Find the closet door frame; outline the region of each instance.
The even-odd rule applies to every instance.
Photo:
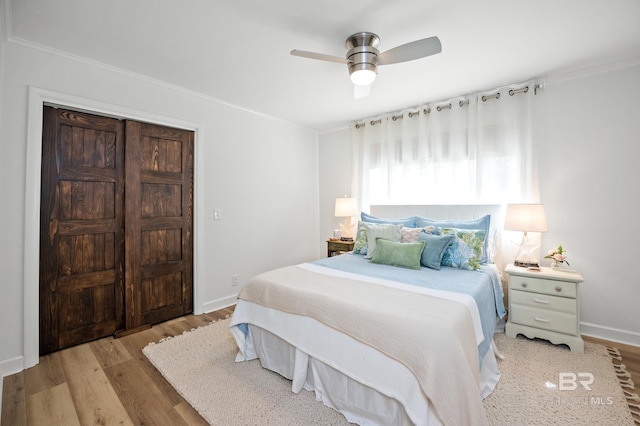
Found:
[[[130,119],[194,131],[194,238],[193,277],[193,312],[197,315],[208,311],[227,306],[235,301],[235,297],[217,301],[214,305],[201,299],[200,283],[204,282],[202,269],[198,266],[206,264],[202,242],[197,236],[198,230],[204,229],[205,217],[202,203],[203,161],[203,144],[204,124],[160,115],[141,110],[80,97],[37,87],[30,86],[28,96],[26,173],[25,180],[25,209],[23,263],[24,312],[23,325],[23,356],[15,358],[7,369],[16,372],[37,365],[39,360],[39,257],[31,254],[39,252],[40,200],[43,106],[48,105],[123,119]]]

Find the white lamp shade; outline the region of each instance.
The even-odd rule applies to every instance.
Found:
[[[547,232],[547,222],[543,204],[509,204],[507,207],[505,222],[505,230],[527,232]]]
[[[350,217],[357,216],[359,213],[356,202],[356,198],[348,198],[336,198],[335,207],[335,217]]]

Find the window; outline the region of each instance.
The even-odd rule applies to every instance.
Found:
[[[480,94],[453,100],[443,105],[424,105],[417,109],[387,115],[353,126],[352,137],[354,152],[354,193],[358,194],[360,205],[364,211],[372,204],[499,204],[504,202],[523,201],[537,197],[537,189],[531,132],[533,91],[513,90],[506,88],[484,97]]]

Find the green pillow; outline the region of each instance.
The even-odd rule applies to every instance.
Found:
[[[425,242],[421,241],[410,243],[401,243],[388,240],[378,237],[376,240],[376,249],[370,262],[374,263],[395,266],[412,269],[420,269],[421,265],[420,262],[422,252],[425,246]]]

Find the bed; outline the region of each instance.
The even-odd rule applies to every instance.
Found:
[[[238,362],[259,358],[262,366],[291,380],[292,391],[312,390],[323,403],[341,412],[349,422],[360,424],[418,424],[487,424],[481,399],[491,393],[500,377],[492,337],[496,324],[505,314],[499,270],[491,261],[491,214],[469,219],[430,219],[425,216],[390,217],[392,212],[384,216],[362,215],[355,252],[312,262],[277,269],[256,276],[243,287],[230,323],[239,351],[236,358]],[[460,265],[456,256],[463,248],[478,261]],[[469,233],[484,238],[475,240],[475,251],[467,247]],[[433,259],[433,250],[442,252],[442,257]],[[414,264],[417,250],[420,264]]]

